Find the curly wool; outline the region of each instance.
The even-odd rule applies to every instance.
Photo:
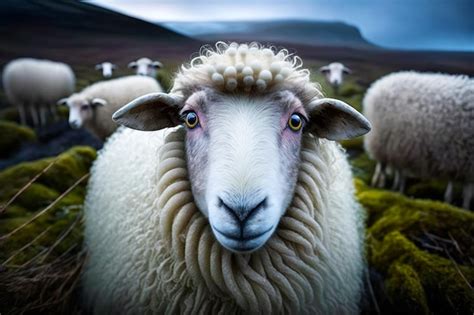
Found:
[[[114,134],[101,152],[94,166],[85,208],[86,216],[85,238],[90,254],[84,277],[86,297],[96,313],[112,312],[136,314],[240,314],[246,312],[254,313],[323,314],[353,314],[358,312],[363,264],[362,253],[362,211],[354,199],[351,171],[344,155],[337,144],[305,134],[302,147],[300,171],[293,201],[282,218],[277,231],[263,248],[250,254],[235,254],[222,247],[213,236],[207,220],[194,204],[186,166],[184,135],[183,127],[177,129],[146,133],[125,129]],[[155,165],[152,169],[137,165]],[[130,150],[130,144],[139,149]]]
[[[213,50],[209,45],[202,48],[199,55],[192,60],[189,65],[183,65],[176,77],[171,92],[187,98],[195,91],[206,87],[227,93],[268,93],[278,90],[285,90],[292,91],[304,104],[308,104],[313,98],[321,98],[320,86],[310,80],[310,73],[308,69],[302,69],[302,59],[290,53],[285,49],[277,50],[273,47],[265,47],[257,43],[244,44],[217,42]]]
[[[372,131],[365,136],[364,145],[370,157],[376,160],[419,177],[439,177],[453,180],[474,181],[474,80],[466,76],[429,73],[405,72],[400,72],[388,75],[378,80],[369,88],[363,102],[364,114],[372,124]]]

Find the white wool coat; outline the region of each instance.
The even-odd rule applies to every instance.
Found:
[[[3,71],[3,86],[9,102],[15,105],[35,106],[55,104],[60,99],[73,93],[75,86],[75,76],[71,68],[66,64],[59,62],[29,58],[20,58],[12,61],[7,64]]]
[[[414,176],[431,178],[435,177],[470,182],[474,181],[474,80],[466,76],[431,73],[420,73],[411,71],[390,74],[375,82],[368,90],[363,101],[363,112],[372,125],[372,130],[364,137],[364,146],[370,157],[376,160],[392,166]]]
[[[116,130],[118,126],[112,119],[113,113],[133,100],[148,93],[161,92],[163,91],[160,85],[154,78],[133,75],[95,83],[85,88],[80,92],[71,96],[71,98],[78,97],[82,97],[88,100],[96,98],[104,99],[108,104],[95,108],[93,118],[85,123],[85,128],[92,132],[98,137],[103,140],[112,134]]]
[[[363,213],[355,199],[351,170],[342,149],[336,143],[305,135],[302,146],[300,171],[293,202],[281,220],[277,231],[262,248],[250,254],[235,254],[228,251],[214,239],[207,220],[194,205],[187,174],[184,150],[184,131],[182,127],[151,132],[144,132],[121,128],[110,138],[101,151],[92,169],[85,206],[85,241],[89,256],[83,275],[83,287],[86,300],[93,313],[154,314],[170,313],[201,314],[278,313],[295,314],[358,314],[364,264],[362,245],[363,231]]]

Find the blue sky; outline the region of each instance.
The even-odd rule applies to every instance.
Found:
[[[333,21],[338,20],[357,26],[368,40],[380,45],[393,48],[412,49],[426,49],[463,50],[474,51],[474,0],[241,0],[237,1],[221,0],[129,0],[94,0],[89,1],[136,17],[155,22],[177,22],[260,20],[295,19]]]

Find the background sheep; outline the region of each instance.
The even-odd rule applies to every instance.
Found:
[[[63,63],[29,58],[20,58],[12,61],[5,66],[3,73],[3,85],[8,101],[18,108],[21,124],[27,124],[27,111],[29,111],[34,126],[42,125],[46,124],[48,106],[55,119],[56,117],[56,102],[61,98],[73,93],[75,86],[75,75],[69,66]]]
[[[301,313],[322,314],[357,313],[361,294],[363,222],[361,210],[353,195],[352,175],[346,157],[334,140],[353,137],[366,133],[370,127],[364,117],[342,101],[323,98],[316,84],[310,82],[308,69],[301,69],[300,58],[289,56],[286,50],[276,52],[259,46],[218,43],[216,51],[206,50],[178,74],[171,93],[150,94],[137,99],[114,114],[114,119],[131,128],[150,131],[178,125],[181,116],[185,126],[147,133],[123,128],[107,142],[93,168],[85,205],[86,227],[85,236],[89,257],[84,276],[85,295],[95,312],[150,313],[264,313]]]
[[[162,68],[163,66],[161,62],[157,61],[153,61],[148,58],[144,57],[135,61],[129,62],[128,67],[134,70],[137,75],[149,76],[153,78],[156,78],[157,73],[158,69]]]
[[[321,73],[325,75],[327,81],[333,88],[335,94],[339,93],[338,92],[339,86],[341,86],[343,82],[344,74],[350,74],[351,70],[347,67],[341,63],[337,62],[333,62],[328,65],[324,66],[319,69]]]
[[[363,101],[364,113],[373,125],[373,131],[365,137],[364,145],[369,155],[379,163],[373,179],[373,184],[380,184],[386,164],[396,169],[394,188],[399,187],[403,192],[406,174],[424,178],[442,178],[465,183],[463,207],[468,208],[472,194],[472,184],[474,176],[474,80],[465,76],[428,73],[400,72],[385,76],[374,83],[368,91]],[[446,201],[451,201],[452,185],[449,184],[445,197]]]
[[[73,94],[67,98],[60,100],[59,104],[69,106],[69,123],[71,127],[76,129],[83,126],[101,139],[104,140],[116,130],[117,125],[111,118],[113,113],[118,109],[132,100],[148,93],[163,91],[156,80],[147,77],[137,76],[129,76],[121,78],[99,82],[87,87],[80,92]]]
[[[114,64],[109,62],[103,62],[101,63],[96,65],[95,68],[97,70],[101,70],[104,78],[110,78],[112,75],[114,70],[117,69],[117,65]]]

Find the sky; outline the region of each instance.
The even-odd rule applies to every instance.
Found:
[[[357,26],[361,31],[364,37],[373,43],[390,48],[412,49],[447,50],[457,50],[474,51],[474,0],[241,0],[237,1],[223,0],[93,0],[88,1],[129,15],[153,22],[197,22],[293,19],[327,21],[342,21]],[[215,29],[216,24],[209,24],[209,26]],[[203,32],[197,28],[195,32]],[[220,32],[226,29],[219,28]]]

